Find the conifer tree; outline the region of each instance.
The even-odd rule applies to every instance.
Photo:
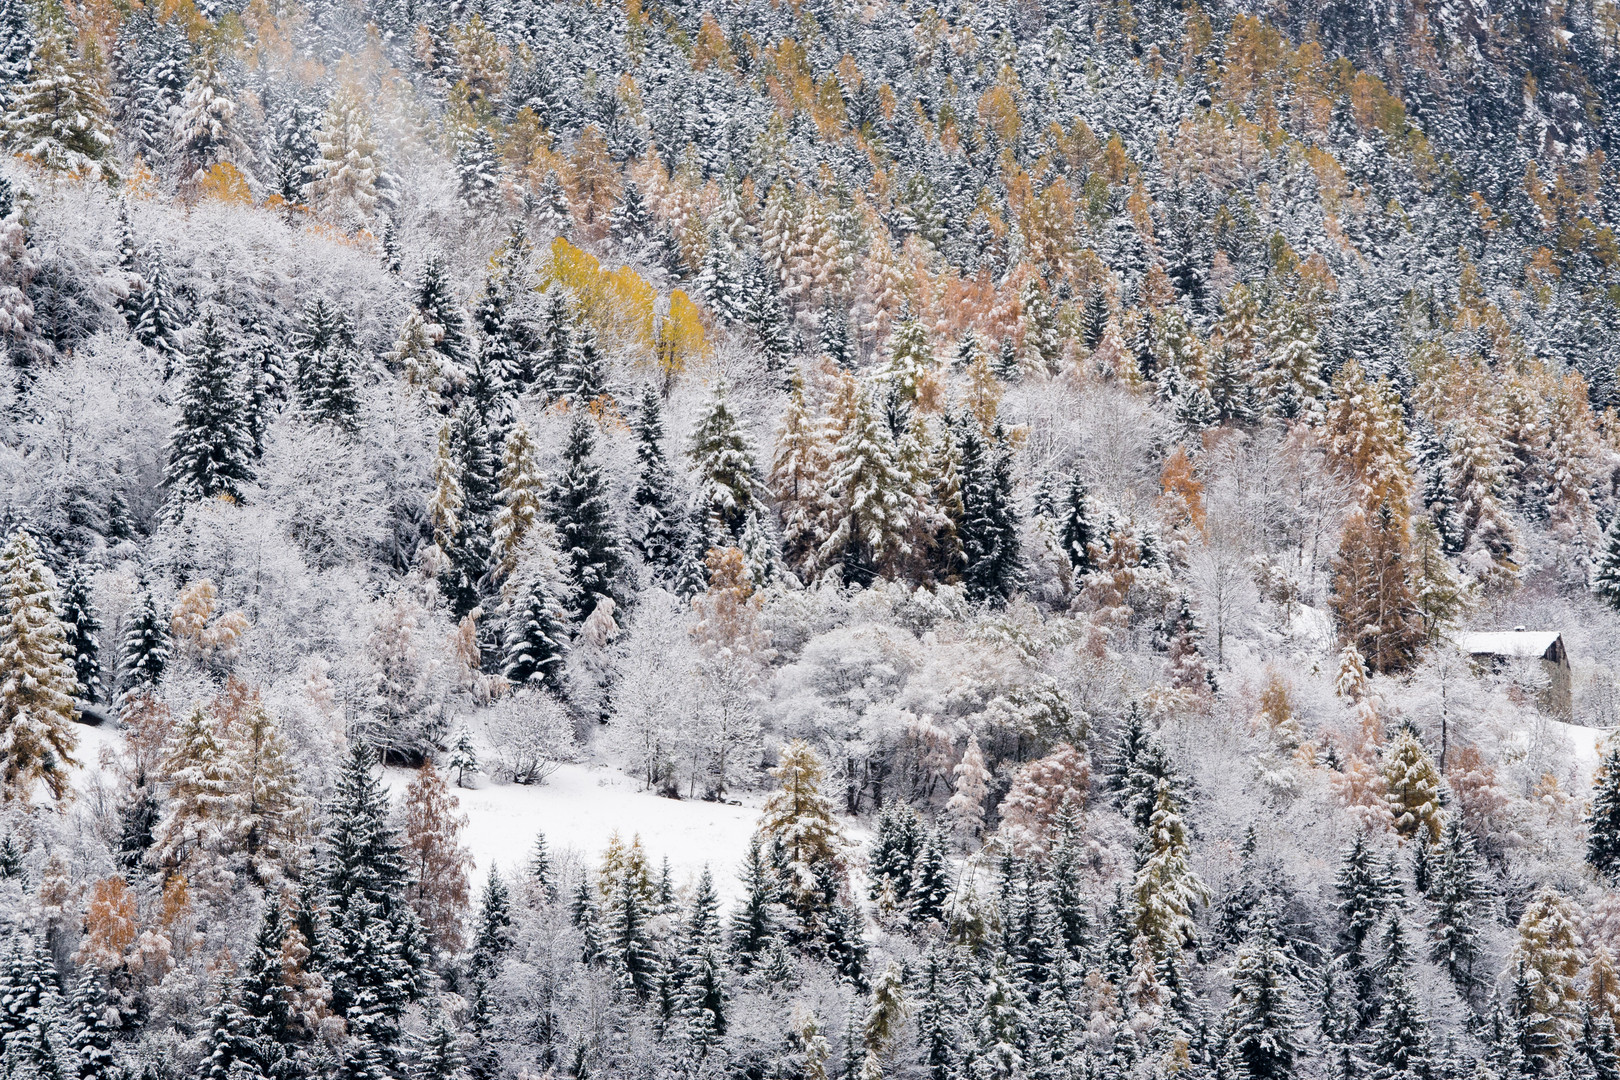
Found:
[[[247,485],[253,480],[253,440],[245,421],[245,407],[238,375],[218,321],[211,313],[204,318],[199,343],[186,362],[178,417],[170,441],[166,483],[181,506],[190,501],[224,496],[240,502]]]
[[[565,362],[558,371],[554,387],[558,396],[570,399],[575,406],[582,409],[607,392],[605,362],[595,330],[587,319],[580,317],[575,322],[569,333],[569,346]]]
[[[446,767],[455,772],[457,787],[466,787],[466,777],[477,774],[481,771],[471,733],[464,722],[458,728],[451,744],[450,753]]]
[[[698,486],[697,499],[715,529],[740,538],[749,514],[759,515],[767,511],[760,497],[761,485],[753,448],[743,433],[723,391],[717,393],[709,403],[692,434],[687,451],[697,477]]]
[[[105,700],[105,690],[102,684],[99,639],[97,635],[102,627],[91,594],[91,581],[87,565],[81,562],[70,567],[63,583],[61,595],[61,618],[66,634],[66,643],[77,686],[77,696],[92,703]]]
[[[463,140],[457,151],[454,163],[458,181],[458,197],[468,208],[475,210],[488,210],[498,207],[501,197],[502,173],[502,161],[492,134],[487,128],[477,127]]]
[[[641,998],[647,997],[654,988],[659,970],[659,957],[650,936],[645,898],[632,872],[627,870],[613,879],[606,909],[602,953],[610,968],[616,975],[622,988]]]
[[[461,922],[469,900],[468,871],[472,864],[471,856],[459,839],[467,821],[442,776],[429,759],[408,785],[401,811],[403,853],[409,867],[409,900],[432,946],[451,953],[459,950],[462,941]]]
[[[4,119],[4,143],[9,151],[45,169],[112,184],[118,180],[112,141],[97,80],[89,66],[73,55],[60,14],[40,21],[26,81],[12,89]]]
[[[1071,481],[1059,510],[1059,541],[1077,575],[1084,575],[1098,568],[1097,558],[1092,546],[1102,541],[1095,525],[1087,489],[1079,476],[1075,476]]]
[[[1406,964],[1394,964],[1387,972],[1379,1022],[1374,1031],[1370,1057],[1375,1066],[1369,1075],[1376,1080],[1418,1080],[1431,1075],[1430,1048],[1426,1021],[1421,1012]]]
[[[175,157],[179,165],[177,179],[182,190],[193,190],[211,166],[245,156],[245,149],[235,129],[236,101],[225,81],[220,57],[214,47],[204,47],[195,55],[191,77],[182,93],[173,133]]]
[[[1476,989],[1480,981],[1475,968],[1482,951],[1479,908],[1486,892],[1473,842],[1457,817],[1447,820],[1442,832],[1430,895],[1434,905],[1431,931],[1430,960],[1444,968],[1460,992],[1466,996]]]
[[[551,493],[550,514],[558,536],[558,543],[571,590],[567,607],[577,611],[591,611],[600,598],[621,595],[625,589],[624,556],[607,497],[607,482],[594,455],[595,444],[589,415],[583,410],[575,410],[564,452],[561,472]]]
[[[499,507],[492,526],[493,569],[501,580],[507,580],[517,571],[520,553],[532,530],[542,521],[544,484],[536,458],[536,452],[532,436],[526,425],[519,421],[505,434],[499,477]]]
[[[513,945],[512,919],[509,889],[498,871],[492,867],[481,895],[479,910],[474,921],[475,935],[469,967],[475,979],[488,979],[494,975],[502,958]]]
[[[1514,1016],[1522,1028],[1525,1057],[1539,1068],[1547,1068],[1575,1041],[1578,1019],[1576,1005],[1578,990],[1576,981],[1583,964],[1571,903],[1550,887],[1543,887],[1528,905],[1520,919],[1509,962],[1525,986],[1515,995]]]
[[[1003,603],[1011,598],[1023,581],[1018,515],[1014,497],[1011,452],[998,422],[991,438],[985,440],[963,423],[962,487],[963,521],[958,530],[965,560],[964,584],[969,600]]]
[[[455,471],[456,488],[460,500],[455,512],[455,530],[448,534],[448,546],[441,543],[448,561],[440,576],[440,586],[456,618],[466,616],[484,597],[492,568],[492,547],[499,495],[498,467],[487,425],[472,401],[465,401],[456,411],[449,424],[448,452]]]
[[[1281,944],[1274,911],[1266,909],[1238,956],[1231,971],[1232,997],[1225,1014],[1231,1067],[1238,1075],[1258,1080],[1282,1080],[1295,1075],[1300,1051],[1298,1017],[1287,959]]]
[[[65,630],[59,616],[55,581],[30,533],[20,528],[13,531],[0,555],[0,682],[0,786],[5,800],[28,800],[36,784],[42,781],[53,798],[60,799],[66,793],[76,740],[72,727],[75,711],[73,696],[78,688]]]
[[[124,698],[149,693],[155,688],[166,668],[170,654],[168,622],[158,611],[153,594],[144,585],[123,640],[119,666],[120,688]]]
[[[73,1064],[75,1080],[118,1080],[121,1071],[113,1052],[112,1032],[107,1022],[107,1006],[106,993],[98,976],[90,971],[82,971],[75,981],[69,1006],[71,1032],[67,1047]]]
[[[1397,830],[1407,836],[1416,835],[1421,843],[1431,844],[1439,840],[1443,820],[1440,805],[1440,775],[1428,753],[1410,729],[1403,729],[1386,747],[1383,769],[1391,811]]]
[[[1588,832],[1586,860],[1605,880],[1613,881],[1620,877],[1620,746],[1610,746],[1594,776],[1592,802],[1586,821]]]
[[[782,748],[777,765],[770,772],[780,787],[767,798],[762,810],[759,826],[760,835],[780,845],[788,885],[802,905],[812,900],[818,887],[817,871],[824,867],[838,868],[842,865],[844,842],[830,805],[821,789],[825,769],[812,748],[802,740],[794,740]]]
[[[957,830],[964,840],[971,841],[983,832],[985,801],[988,795],[991,777],[975,733],[970,733],[967,746],[960,761],[953,769],[954,783],[953,794],[947,806],[947,811],[955,821]]]
[[[655,387],[650,383],[643,385],[640,406],[634,426],[638,467],[636,484],[632,496],[637,525],[631,533],[646,563],[666,573],[672,570],[679,557],[682,539],[673,475],[663,445],[664,432],[661,399]]]
[[[1137,932],[1148,942],[1156,957],[1162,957],[1189,941],[1194,931],[1193,912],[1196,905],[1208,901],[1208,889],[1189,864],[1190,844],[1170,782],[1166,779],[1159,779],[1154,808],[1142,847],[1147,855],[1137,870],[1133,887],[1136,903]]]
[[[153,254],[144,287],[138,295],[138,308],[133,329],[134,337],[163,361],[163,378],[170,377],[175,360],[182,352],[178,337],[179,318],[175,311],[169,290],[161,256]]]
[[[369,221],[378,208],[380,185],[383,179],[379,147],[373,135],[362,88],[355,79],[344,79],[332,96],[316,136],[317,154],[309,169],[309,179],[303,190],[305,200],[317,210],[346,225],[360,225]]]
[[[880,575],[897,574],[913,551],[908,537],[919,512],[909,477],[898,462],[892,432],[882,420],[869,395],[851,378],[842,379],[832,411],[836,432],[828,473],[828,533],[817,554],[817,563],[824,567],[839,567],[846,582],[867,586]]]
[[[569,635],[566,612],[550,581],[538,573],[523,586],[508,617],[503,675],[516,686],[541,686],[560,696],[564,692]]]
[[[762,838],[757,835],[751,839],[740,877],[743,893],[741,901],[731,916],[729,930],[732,957],[739,970],[747,973],[763,962],[765,953],[778,932],[778,883],[773,874]]]

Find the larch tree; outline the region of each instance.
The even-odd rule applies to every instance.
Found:
[[[72,756],[77,740],[72,728],[78,686],[60,617],[54,577],[43,561],[33,537],[24,529],[15,529],[0,554],[0,615],[4,620],[0,625],[0,779],[5,800],[29,800],[41,781],[53,798],[60,800],[67,792],[69,770],[77,764]]]
[[[947,805],[947,812],[955,823],[956,830],[964,840],[971,841],[981,835],[984,825],[985,801],[988,795],[991,776],[975,733],[970,733],[967,745],[960,760],[953,769],[954,786],[952,796]]]
[[[1419,842],[1430,845],[1440,840],[1443,818],[1440,802],[1441,776],[1429,754],[1411,730],[1404,729],[1386,745],[1383,764],[1387,795],[1396,829],[1404,836],[1418,836]]]
[[[1527,990],[1521,1000],[1514,1001],[1515,1019],[1523,1026],[1525,1055],[1541,1068],[1549,1067],[1572,1045],[1579,1029],[1577,1003],[1579,994],[1578,977],[1584,965],[1576,923],[1576,913],[1570,901],[1549,886],[1541,889],[1532,899],[1518,922],[1516,937],[1508,959],[1508,968]]]
[[[1197,905],[1209,901],[1209,890],[1190,866],[1191,847],[1172,786],[1167,779],[1160,778],[1149,828],[1143,838],[1146,857],[1136,872],[1133,888],[1136,904],[1137,931],[1160,958],[1190,942],[1195,929],[1193,913]]]
[[[494,569],[502,580],[509,579],[518,567],[519,556],[525,541],[537,524],[543,521],[544,482],[537,462],[534,442],[528,427],[520,422],[514,425],[505,436],[499,477],[499,505],[492,531]]]
[[[377,210],[382,169],[379,150],[365,105],[365,91],[354,78],[344,78],[331,98],[317,134],[318,154],[310,169],[310,178],[304,189],[304,196],[314,208],[345,224],[365,224]]]
[[[470,893],[468,873],[473,860],[459,838],[467,820],[440,772],[428,760],[409,784],[399,813],[403,852],[409,871],[411,904],[432,944],[447,953],[456,953],[462,946],[462,922],[468,908]]]
[[[806,580],[814,576],[817,553],[825,537],[827,449],[821,425],[807,407],[802,376],[795,375],[786,409],[778,432],[770,468],[769,487],[777,500],[782,522],[782,553],[787,564]]]
[[[781,845],[784,854],[788,885],[801,901],[811,898],[818,888],[818,870],[842,868],[846,844],[834,816],[832,806],[822,790],[824,767],[813,749],[801,740],[794,740],[782,748],[777,765],[769,771],[780,787],[768,796],[762,808],[759,829],[761,836]]]

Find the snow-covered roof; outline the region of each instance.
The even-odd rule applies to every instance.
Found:
[[[1473,655],[1484,654],[1511,657],[1544,657],[1561,635],[1555,631],[1538,631],[1515,630],[1509,631],[1473,632],[1456,635],[1456,642],[1463,651]]]

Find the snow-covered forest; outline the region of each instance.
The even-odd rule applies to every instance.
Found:
[[[1613,0],[950,0],[0,0],[0,1072],[17,1080],[531,1080],[545,1077],[774,1080],[1509,1080],[1620,1080],[1620,639],[1620,4]]]

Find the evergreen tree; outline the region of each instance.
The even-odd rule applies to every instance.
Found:
[[[692,434],[687,453],[696,473],[699,487],[697,498],[713,529],[736,538],[741,536],[748,516],[767,512],[759,494],[761,486],[753,448],[742,432],[725,395],[721,391],[710,401]]]
[[[91,581],[88,568],[84,563],[76,563],[68,571],[61,591],[61,619],[66,632],[66,647],[73,666],[78,696],[92,704],[106,699],[101,677],[100,648],[98,633],[102,628],[91,594]]]
[[[1292,983],[1274,912],[1268,908],[1262,915],[1253,933],[1240,951],[1232,969],[1232,997],[1225,1016],[1231,1065],[1236,1074],[1259,1080],[1285,1080],[1295,1074],[1300,1051],[1298,1033],[1300,1025],[1293,999]]]
[[[643,386],[640,406],[634,426],[638,465],[637,482],[631,498],[637,519],[633,537],[645,561],[666,573],[673,568],[679,556],[682,541],[673,474],[663,447],[664,432],[659,395],[652,383]]]
[[[3,122],[5,146],[13,153],[46,170],[116,184],[118,176],[105,107],[93,69],[74,56],[59,17],[44,19],[39,25],[26,81],[12,88]]]
[[[515,685],[541,686],[560,696],[564,692],[569,635],[566,613],[550,582],[537,573],[525,586],[508,617],[503,675]]]
[[[491,868],[481,899],[479,911],[475,920],[475,934],[469,969],[475,979],[487,979],[493,976],[501,959],[512,946],[512,921],[509,890],[497,870]]]
[[[92,972],[84,971],[76,979],[69,1007],[71,1032],[67,1047],[73,1062],[75,1080],[118,1080],[123,1074],[114,1055],[112,1032],[107,1022],[107,1003],[105,990],[99,978]]]
[[[1475,966],[1481,954],[1479,909],[1486,892],[1473,842],[1458,819],[1448,820],[1442,833],[1430,896],[1434,904],[1431,932],[1430,960],[1445,968],[1460,992],[1467,996],[1480,982]]]
[[[227,349],[225,336],[212,312],[204,318],[199,343],[186,362],[178,417],[170,441],[166,482],[180,505],[196,500],[219,497],[240,501],[248,484],[253,480],[253,438],[245,422],[245,404],[236,367]]]
[[[35,43],[29,8],[22,0],[5,0],[0,5],[0,103],[9,106],[13,95],[27,82],[31,67],[31,58]]]
[[[458,147],[454,163],[458,181],[458,197],[471,210],[489,210],[498,206],[501,198],[502,176],[502,162],[492,134],[486,128],[478,127]]]
[[[1594,776],[1591,806],[1586,819],[1588,830],[1586,862],[1608,881],[1620,880],[1620,746],[1611,746]]]
[[[456,618],[467,614],[483,600],[493,568],[493,546],[499,493],[498,466],[487,424],[472,401],[463,402],[451,419],[448,448],[461,500],[456,517],[456,527],[443,548],[448,562],[440,577],[440,586]]]
[[[732,915],[730,925],[730,940],[733,959],[740,971],[748,972],[761,962],[767,949],[777,932],[778,889],[761,840],[757,835],[751,840],[740,878],[743,891],[742,901]]]
[[[61,799],[68,789],[68,770],[78,763],[71,757],[77,741],[73,728],[77,685],[66,631],[60,618],[54,577],[43,561],[33,537],[24,529],[14,529],[0,555],[0,682],[0,786],[5,800],[28,800],[38,782],[42,782],[53,798]]]
[[[651,939],[648,924],[649,915],[641,888],[628,868],[613,880],[606,909],[602,955],[616,975],[622,988],[640,998],[646,998],[655,987],[660,965],[657,951]]]
[[[890,427],[882,421],[869,394],[862,390],[853,378],[843,379],[832,409],[837,431],[828,472],[828,531],[817,555],[818,565],[839,568],[845,582],[869,586],[879,575],[898,574],[913,551],[908,537],[919,513],[909,475],[901,468]]]
[[[982,438],[967,422],[962,423],[962,488],[963,520],[959,530],[965,562],[964,585],[970,600],[1000,603],[1010,600],[1023,581],[1018,518],[1013,488],[1012,455],[999,424],[990,439]]]
[[[138,694],[152,693],[166,668],[170,653],[168,621],[159,614],[153,594],[143,584],[143,588],[123,640],[119,668],[121,693],[126,698]]]
[[[537,832],[526,871],[530,882],[541,890],[542,894],[549,900],[556,900],[557,891],[552,860],[544,833]]]
[[[570,587],[568,606],[575,611],[591,611],[600,598],[624,594],[625,584],[624,556],[607,497],[607,481],[594,457],[595,445],[591,420],[584,410],[575,410],[563,456],[562,471],[551,494],[550,509]]]
[[[163,361],[163,378],[170,378],[175,360],[182,352],[178,337],[179,317],[175,311],[170,295],[161,257],[154,255],[151,259],[144,286],[138,296],[138,310],[133,329],[134,337]]]

